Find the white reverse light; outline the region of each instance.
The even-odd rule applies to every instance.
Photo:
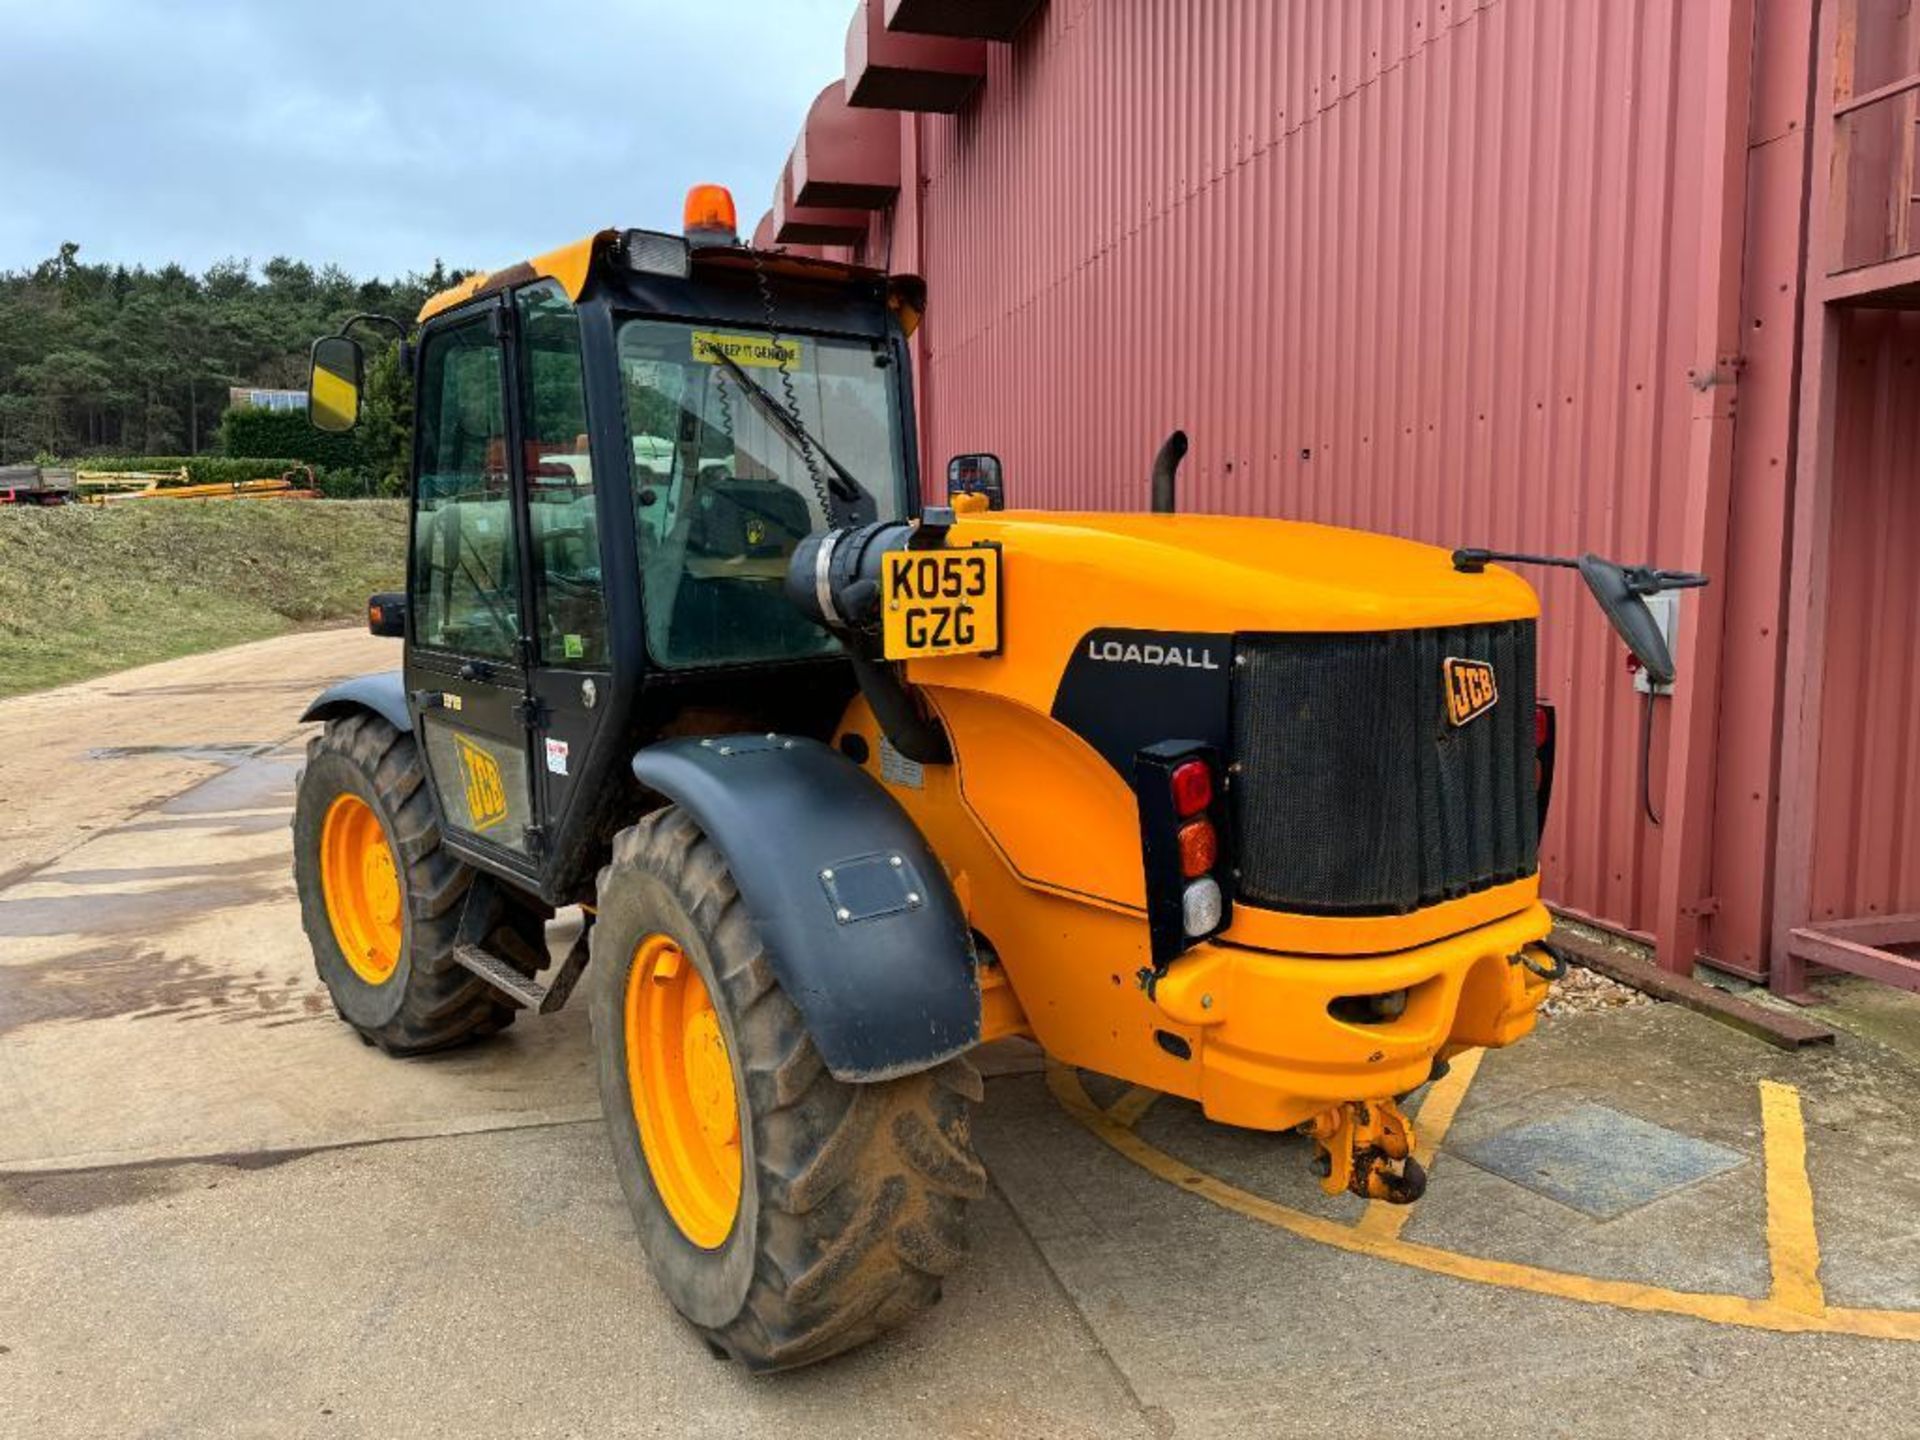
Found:
[[[1203,877],[1188,884],[1182,895],[1183,927],[1188,938],[1197,938],[1208,934],[1217,929],[1221,921],[1223,909],[1222,893],[1217,882],[1212,877]]]

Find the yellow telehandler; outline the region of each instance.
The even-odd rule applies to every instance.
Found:
[[[1173,513],[1182,436],[1155,461],[1144,514],[1058,514],[1007,508],[1000,462],[986,454],[952,460],[946,505],[922,505],[907,349],[925,287],[869,269],[741,246],[726,192],[697,186],[683,232],[609,231],[433,298],[402,345],[417,414],[407,590],[371,599],[370,627],[405,641],[399,670],[339,684],[320,696],[293,822],[297,887],[319,971],[344,1021],[394,1056],[438,1050],[560,1006],[587,973],[598,1075],[616,1166],[652,1269],[674,1304],[719,1350],[758,1370],[804,1365],[858,1344],[928,1306],[965,1252],[964,1211],[986,1186],[969,1127],[983,1088],[968,1052],[995,1037],[1029,1036],[1056,1060],[1189,1098],[1222,1124],[1311,1134],[1326,1188],[1406,1202],[1424,1187],[1400,1101],[1465,1048],[1503,1046],[1526,1034],[1556,969],[1537,874],[1537,839],[1551,784],[1555,723],[1535,696],[1536,595],[1497,559],[1576,565],[1650,673],[1671,680],[1672,662],[1640,597],[1701,578],[1583,558],[1496,556],[1287,521]],[[345,330],[314,343],[310,417],[332,431],[357,421],[365,352]],[[551,969],[542,930],[558,907],[584,907],[581,940]]]

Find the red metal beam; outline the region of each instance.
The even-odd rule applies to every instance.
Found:
[[[1810,915],[1819,771],[1819,749],[1832,505],[1832,469],[1841,321],[1818,283],[1806,284],[1801,370],[1801,391],[1781,725],[1780,804],[1774,872],[1770,988],[1789,999],[1806,996],[1806,962],[1795,953],[1792,934]],[[1825,268],[1834,226],[1835,125],[1831,100],[1842,91],[1839,0],[1820,0],[1817,31],[1815,96],[1810,139],[1814,160],[1808,210],[1808,270]]]
[[[1724,579],[1734,441],[1734,405],[1741,353],[1742,262],[1745,246],[1754,0],[1711,0],[1703,117],[1708,138],[1702,177],[1708,199],[1697,254],[1698,294],[1692,382],[1691,432],[1681,548],[1682,566]],[[1709,884],[1725,583],[1694,592],[1695,600],[1681,608],[1679,653],[1686,668],[1672,698],[1655,923],[1660,966],[1671,973],[1690,974],[1700,949],[1701,921],[1710,910]]]
[[[1896,308],[1916,308],[1915,288],[1920,288],[1920,253],[1829,275],[1818,286],[1820,299],[1831,304],[1871,305],[1877,298],[1897,302]]]
[[[1827,967],[1911,991],[1920,992],[1920,961],[1833,934],[1830,927],[1804,927],[1793,929],[1789,935],[1789,947],[1797,960]],[[1806,999],[1804,993],[1789,998]]]
[[[885,0],[884,21],[889,31],[1002,42],[1011,41],[1039,7],[1040,0]]]
[[[857,107],[938,113],[958,113],[986,75],[986,42],[901,33],[889,30],[884,23],[883,0],[859,0],[847,35],[845,80],[847,104]]]

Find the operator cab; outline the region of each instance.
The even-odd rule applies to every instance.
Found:
[[[426,302],[410,347],[416,416],[404,674],[408,706],[454,850],[559,905],[582,895],[613,817],[634,813],[630,755],[666,734],[772,730],[826,736],[855,686],[839,641],[800,614],[782,593],[792,552],[806,535],[839,525],[905,519],[918,512],[907,345],[918,296],[874,269],[742,248],[725,191],[700,186],[690,197],[686,234],[609,230],[520,266],[469,280]],[[344,334],[316,342],[309,414],[322,429],[349,429],[358,418],[365,359]]]

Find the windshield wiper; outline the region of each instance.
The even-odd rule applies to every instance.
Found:
[[[871,493],[796,417],[791,414],[767,391],[747,375],[743,368],[721,348],[709,345],[709,353],[726,368],[767,417],[804,452],[809,446],[819,454],[833,473],[826,484],[834,497],[849,507],[859,507],[864,501],[868,519],[877,513],[877,503]],[[862,518],[859,508],[854,508],[850,519],[857,524]]]

